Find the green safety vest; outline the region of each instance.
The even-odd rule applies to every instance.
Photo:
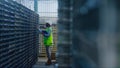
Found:
[[[44,45],[47,46],[52,46],[53,42],[53,41],[52,28],[50,27],[45,29],[47,30],[45,31],[49,32],[50,30],[50,36],[46,37],[44,35]]]

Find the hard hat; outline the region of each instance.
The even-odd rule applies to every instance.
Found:
[[[50,23],[48,24],[52,25],[52,22],[50,21],[46,21],[46,23]]]

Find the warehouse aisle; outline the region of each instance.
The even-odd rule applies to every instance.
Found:
[[[120,0],[0,0],[0,68],[120,68],[120,14]],[[52,40],[51,35],[53,35],[53,43],[50,49],[51,54],[52,64],[46,66],[45,64],[47,60],[46,48],[44,44],[44,42],[50,42],[45,40],[48,39]],[[38,28],[41,30],[47,30],[47,37],[39,33]],[[46,29],[46,25],[45,24],[46,22],[50,22],[52,30]],[[50,11],[54,9],[57,11]],[[41,9],[45,9],[47,11],[45,11]],[[56,4],[54,3],[58,3],[58,5]],[[51,5],[52,7],[49,6]],[[39,10],[41,11],[36,11]]]
[[[36,66],[35,64],[33,68],[54,68],[54,65],[45,66],[45,63],[43,62],[37,62]]]
[[[39,57],[38,60],[38,62],[32,67],[35,68],[55,68],[55,62],[54,64],[55,60],[51,61],[54,63],[51,65],[46,66],[45,63],[47,60],[48,59],[44,58]]]

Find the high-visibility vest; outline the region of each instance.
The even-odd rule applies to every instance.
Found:
[[[45,31],[50,32],[50,36],[46,37],[45,35],[44,37],[44,45],[47,46],[52,46],[53,45],[53,41],[52,28],[50,27],[45,29],[47,30]]]

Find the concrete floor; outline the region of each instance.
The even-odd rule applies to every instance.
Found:
[[[51,61],[53,62],[52,65],[50,65],[46,66],[45,63],[47,60],[46,58],[38,58],[38,62],[32,67],[35,68],[55,68],[55,62],[54,64],[55,60]]]

